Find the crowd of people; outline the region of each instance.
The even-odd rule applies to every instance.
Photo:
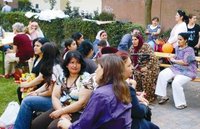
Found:
[[[47,39],[42,32],[37,22],[31,21],[27,27],[20,23],[15,23],[12,27],[15,34],[14,40],[12,48],[8,48],[5,55],[6,69],[6,77],[10,77],[16,68],[21,68],[21,66],[29,60],[33,60],[33,64],[30,71],[35,75],[34,79],[28,82],[21,82],[17,91],[19,101],[21,104],[19,112],[14,125],[14,129],[60,129],[98,129],[102,128],[137,129],[160,129],[157,125],[151,122],[151,112],[149,105],[157,99],[159,104],[165,104],[169,99],[167,96],[166,88],[169,80],[173,78],[172,85],[173,97],[176,109],[183,109],[187,107],[183,89],[183,85],[197,76],[197,65],[195,59],[195,54],[197,57],[200,44],[199,36],[200,32],[199,26],[195,23],[196,19],[196,15],[190,14],[188,18],[183,10],[178,10],[175,19],[177,23],[172,30],[167,43],[173,44],[175,56],[169,59],[171,66],[163,70],[159,69],[159,62],[154,53],[157,49],[156,42],[161,32],[161,28],[158,17],[152,18],[152,24],[148,25],[145,33],[148,37],[147,41],[138,29],[133,28],[131,32],[124,35],[121,40],[117,48],[110,47],[109,39],[106,30],[101,30],[98,32],[94,43],[84,39],[84,35],[80,32],[74,32],[70,38],[64,41],[64,49],[61,53],[55,44]],[[22,96],[24,89],[32,88],[27,94],[26,98]],[[9,67],[13,64],[12,69]]]

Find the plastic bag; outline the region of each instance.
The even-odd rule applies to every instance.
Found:
[[[1,116],[0,119],[0,125],[2,125],[5,127],[0,127],[0,128],[5,129],[3,128],[8,129],[12,129],[18,114],[20,107],[18,103],[17,102],[13,102],[13,101],[9,103],[4,112]]]

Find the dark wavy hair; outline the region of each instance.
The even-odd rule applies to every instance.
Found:
[[[72,58],[76,59],[81,65],[81,69],[79,73],[80,75],[84,73],[82,72],[85,72],[86,64],[84,60],[83,61],[83,57],[80,52],[76,51],[69,51],[66,56],[62,65],[62,66],[64,73],[65,77],[69,77],[70,73],[67,67],[66,67],[70,62]]]
[[[80,32],[76,32],[72,34],[71,38],[74,39],[78,47],[79,43],[78,45],[77,40],[78,40],[84,35]]]
[[[39,42],[43,47],[44,44],[49,42],[50,41],[46,38],[42,37],[39,37],[33,40],[33,47],[34,47],[36,42]],[[37,58],[37,55],[36,56]]]
[[[87,57],[88,55],[89,54],[92,49],[93,51],[93,46],[91,42],[87,40],[83,41],[77,49],[82,55],[85,59],[86,55]]]
[[[41,48],[42,53],[43,52],[42,62],[44,62],[41,65],[40,71],[42,74],[44,79],[47,84],[48,87],[51,83],[51,79],[53,72],[53,67],[55,64],[59,64],[61,60],[60,58],[60,54],[58,49],[56,45],[54,44],[56,43],[52,43],[48,42],[49,43],[45,43]]]
[[[183,32],[178,34],[179,35],[182,37],[183,37],[183,39],[188,41],[189,35],[190,34],[186,32]]]
[[[124,75],[125,69],[124,62],[121,57],[119,57],[114,54],[110,54],[108,55],[102,56],[102,57],[98,59],[98,63],[100,64],[103,69],[103,73],[102,78],[98,81],[99,86],[104,86],[110,84],[114,85],[113,86],[113,89],[114,93],[118,100],[122,102],[123,103],[127,104],[131,102],[131,99],[129,89],[126,84]],[[116,71],[117,69],[117,73]]]
[[[186,11],[181,10],[177,10],[177,13],[181,16],[179,17],[183,17],[182,20],[187,23],[189,22],[189,19],[185,12]]]

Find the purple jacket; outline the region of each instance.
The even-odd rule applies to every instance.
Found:
[[[132,123],[131,114],[131,104],[126,105],[117,100],[116,96],[114,94],[111,83],[110,85],[101,86],[94,91],[84,111],[80,117],[78,121],[74,122],[70,128],[71,129],[131,129],[131,121]]]

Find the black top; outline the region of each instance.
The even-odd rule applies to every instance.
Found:
[[[40,68],[42,63],[42,60],[40,60],[38,64],[35,66],[35,64],[37,61],[39,57],[36,57],[33,64],[32,73],[33,73],[37,76],[38,76],[40,72]]]
[[[194,24],[196,25],[192,28],[187,28],[188,30],[189,35],[188,42],[188,46],[193,47],[193,48],[197,45],[199,37],[200,27],[198,24]]]

